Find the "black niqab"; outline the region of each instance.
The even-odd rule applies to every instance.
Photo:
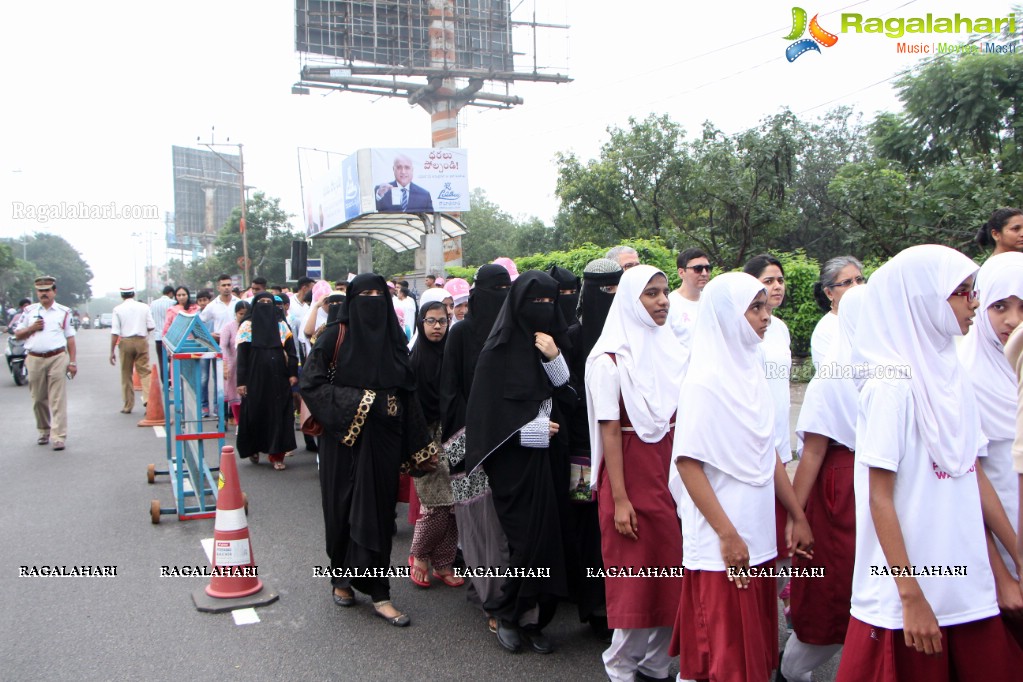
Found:
[[[567,325],[571,326],[577,322],[576,311],[579,299],[580,285],[580,278],[569,270],[553,265],[548,272],[559,284],[559,290],[572,290],[576,293],[569,294],[561,293],[558,300],[558,304]]]
[[[415,377],[409,363],[406,337],[399,325],[394,308],[387,293],[386,281],[380,275],[365,273],[355,277],[349,285],[346,304],[342,306],[337,318],[338,322],[348,326],[338,354],[335,379],[335,385],[374,389],[403,388],[411,391],[415,386]],[[360,293],[375,289],[383,295],[369,296]]]
[[[260,293],[253,298],[252,305],[248,315],[251,324],[252,340],[252,348],[282,348],[282,343],[278,324],[279,316],[271,294],[265,293]]]
[[[416,395],[420,402],[427,424],[434,424],[440,420],[440,388],[445,344],[447,339],[447,328],[440,341],[430,341],[426,336],[424,320],[431,311],[436,316],[447,316],[446,307],[441,301],[428,304],[421,309],[417,323],[417,338],[410,357],[410,363],[416,376]]]
[[[503,266],[495,264],[489,264],[480,267],[475,275],[473,288],[470,293],[467,314],[465,320],[474,320],[473,330],[481,348],[489,335],[508,293],[508,288],[512,283],[508,272]]]
[[[564,343],[566,326],[557,305],[559,285],[549,274],[539,271],[526,271],[513,284],[492,331],[480,355],[467,407],[466,423],[472,425],[466,432],[466,468],[471,471],[510,437],[538,415],[541,403],[553,394],[553,388],[541,364],[544,358],[535,345],[535,332],[543,332],[552,336],[561,349]],[[553,298],[554,303],[535,303],[534,298]],[[545,315],[535,314],[540,309]]]
[[[338,324],[338,319],[342,312],[342,309],[346,301],[346,296],[343,294],[332,294],[326,297],[327,315],[326,325]]]

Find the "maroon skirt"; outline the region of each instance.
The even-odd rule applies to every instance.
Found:
[[[680,676],[685,679],[707,679],[725,682],[766,682],[778,663],[778,616],[775,578],[752,578],[747,589],[740,590],[728,580],[725,571],[687,571],[684,576],[682,593],[669,651],[670,655],[679,655]],[[772,559],[756,566],[763,570],[771,569],[776,561]]]
[[[808,499],[805,512],[814,538],[813,560],[797,557],[793,557],[793,566],[801,569],[816,568],[823,570],[823,577],[794,577],[791,582],[791,610],[793,629],[803,643],[817,645],[841,644],[845,641],[849,618],[856,539],[855,527],[854,466],[854,453],[843,446],[833,442],[828,448],[816,481]]]
[[[609,477],[602,465],[598,480],[598,510],[603,561],[606,570],[628,567],[647,569],[680,568],[682,560],[682,535],[674,501],[668,487],[668,477],[673,441],[673,429],[659,443],[649,444],[644,442],[632,431],[622,431],[623,467],[628,495],[637,516],[638,540],[630,539],[616,531],[614,521],[614,504]],[[683,579],[679,577],[605,577],[608,623],[611,629],[632,629],[672,626],[676,616]]]

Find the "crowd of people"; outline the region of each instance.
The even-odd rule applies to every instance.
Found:
[[[628,246],[616,247],[575,273],[560,267],[518,273],[510,258],[481,266],[472,282],[429,276],[423,292],[368,272],[332,283],[303,278],[294,292],[267,291],[266,281],[253,280],[251,298],[237,299],[227,277],[218,279],[218,293],[168,288],[155,328],[165,334],[179,313],[198,314],[223,346],[224,400],[237,421],[238,455],[257,461],[264,452],[277,470],[296,446],[295,413],[309,414],[323,429],[318,439],[306,434],[306,448],[317,452],[332,601],[347,608],[368,597],[377,616],[401,628],[412,618],[391,601],[392,540],[403,475],[411,478],[409,579],[417,586],[463,587],[501,648],[549,654],[557,647],[544,631],[560,604],[573,604],[581,621],[606,642],[604,670],[611,681],[666,680],[675,655],[682,680],[807,680],[841,648],[838,680],[1014,680],[1023,661],[1023,543],[1018,540],[1023,447],[1023,415],[1018,398],[1023,359],[1023,210],[999,209],[977,238],[995,249],[982,265],[946,246],[922,245],[903,250],[866,279],[859,259],[843,254],[824,263],[814,293],[823,314],[810,344],[817,376],[809,383],[790,443],[791,335],[776,311],[786,300],[784,264],[769,254],[756,255],[740,271],[717,274],[707,252],[689,247],[677,255],[680,288]],[[55,324],[49,337],[74,339],[53,311],[44,322],[29,311],[19,328],[19,339]],[[779,653],[778,610],[782,607],[792,633]],[[39,421],[41,444],[50,426]]]

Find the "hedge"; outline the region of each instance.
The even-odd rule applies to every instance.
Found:
[[[819,277],[820,263],[815,259],[809,257],[801,250],[789,253],[772,253],[782,262],[786,280],[786,295],[782,306],[775,311],[776,315],[785,321],[791,334],[793,355],[798,356],[808,356],[810,349],[810,338],[817,323],[823,315],[813,296],[813,286]],[[585,266],[591,260],[604,257],[608,248],[587,243],[575,249],[513,258],[520,273],[530,269],[546,270],[555,265],[565,268],[581,276]],[[680,285],[676,264],[676,254],[658,240],[640,239],[624,243],[637,249],[642,263],[653,265],[665,272],[673,289]],[[472,283],[476,267],[450,267],[446,268],[448,277],[460,277]],[[871,261],[864,264],[864,275],[868,276],[881,265],[881,261]],[[714,270],[713,275],[721,274],[722,270]]]

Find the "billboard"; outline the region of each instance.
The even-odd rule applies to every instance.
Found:
[[[362,149],[347,157],[341,165],[329,168],[305,196],[305,214],[306,236],[312,237],[361,215],[372,213],[406,213],[461,212],[469,210],[468,157],[465,149],[382,148],[378,149]]]
[[[468,162],[466,150],[454,148],[422,149],[399,148],[395,149],[371,149],[371,173],[376,212],[459,212],[469,210]]]
[[[413,69],[437,66],[431,59],[430,44],[431,0],[404,0],[400,2],[377,0],[296,0],[296,51],[327,56],[349,63],[356,62],[403,67]],[[454,14],[449,18],[454,25],[455,63],[445,65],[454,68],[498,72],[514,71],[510,0],[453,0]]]
[[[329,228],[340,224],[361,214],[361,202],[362,192],[359,180],[358,154],[354,154],[347,157],[340,166],[328,169],[317,186],[310,191],[305,200],[305,220],[307,237],[312,237]]]
[[[211,151],[172,146],[174,189],[174,219],[173,228],[168,225],[167,248],[189,250],[201,243],[211,243],[216,234],[230,218],[233,210],[241,205],[240,177],[235,169],[240,167],[239,156],[229,154],[216,154]]]

